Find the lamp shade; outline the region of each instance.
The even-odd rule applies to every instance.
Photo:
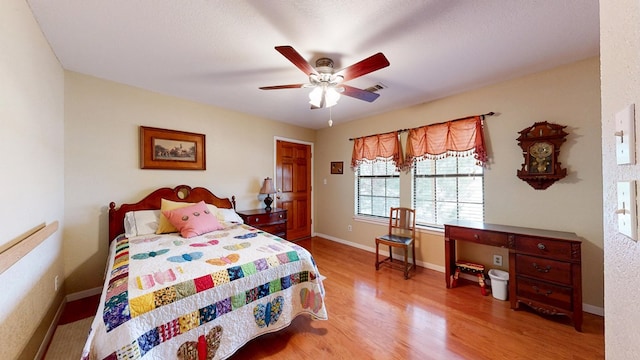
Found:
[[[335,106],[340,98],[340,92],[344,90],[343,88],[337,88],[333,86],[328,86],[324,83],[322,86],[318,86],[313,89],[309,94],[309,103],[315,107],[321,107],[322,102],[324,96],[324,107],[328,108],[329,107]]]
[[[319,87],[316,87],[310,92],[309,97],[310,101],[308,102],[315,107],[320,107],[323,94],[323,88],[318,86]]]
[[[338,100],[340,99],[340,95],[338,91],[333,87],[329,87],[327,90],[325,95],[326,107],[331,107],[336,105]]]
[[[276,193],[276,191],[274,187],[273,181],[271,178],[267,177],[268,178],[265,178],[262,186],[259,192],[261,194],[271,194]]]

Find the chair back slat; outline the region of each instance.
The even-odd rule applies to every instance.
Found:
[[[402,207],[393,207],[390,209],[389,228],[389,234],[393,234],[407,236],[415,237],[415,210],[410,208]]]

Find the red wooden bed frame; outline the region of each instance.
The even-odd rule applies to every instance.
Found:
[[[235,195],[230,198],[219,198],[206,188],[200,187],[191,188],[189,185],[179,185],[172,189],[168,187],[157,189],[136,203],[130,204],[122,204],[118,209],[114,201],[109,204],[109,243],[124,231],[124,218],[126,213],[130,211],[149,210],[159,210],[161,207],[161,199],[173,201],[194,203],[202,201],[220,208],[225,208],[236,209]]]

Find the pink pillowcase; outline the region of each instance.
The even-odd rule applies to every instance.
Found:
[[[213,231],[222,229],[224,228],[218,221],[215,215],[211,213],[204,201],[199,201],[201,202],[189,206],[176,209],[162,211],[162,212],[171,224],[177,228],[182,237],[189,238]]]

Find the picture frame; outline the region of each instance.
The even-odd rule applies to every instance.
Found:
[[[331,168],[330,166],[331,174],[343,174],[343,162],[341,161],[337,162],[331,162]]]
[[[195,133],[151,127],[140,126],[139,130],[140,142],[140,169],[196,170],[206,170],[205,143],[205,135]]]

